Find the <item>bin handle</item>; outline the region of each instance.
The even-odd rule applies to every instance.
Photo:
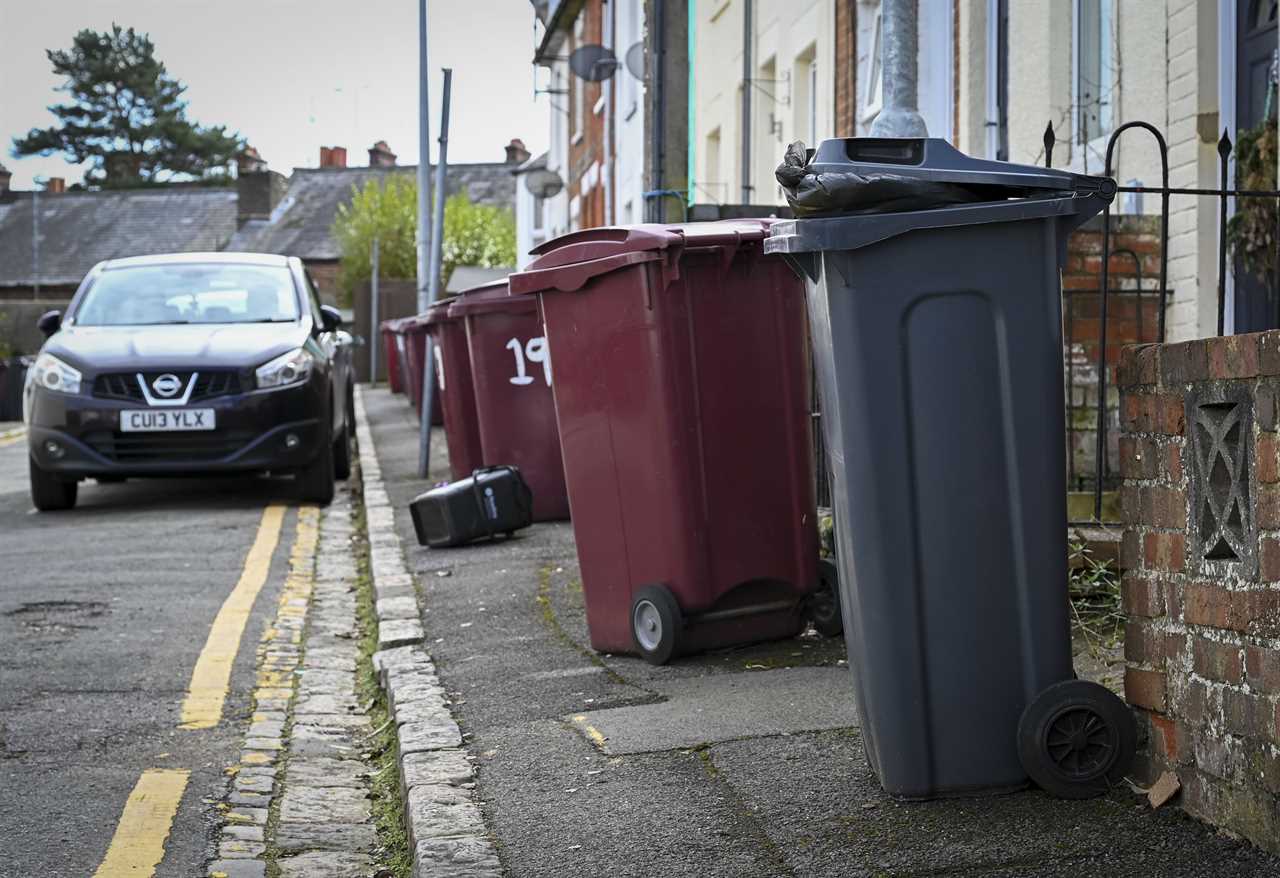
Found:
[[[550,290],[569,292],[578,291],[592,278],[634,265],[665,260],[663,251],[637,251],[619,254],[565,266],[531,270],[514,274],[510,278],[510,293],[515,294],[524,294]]]

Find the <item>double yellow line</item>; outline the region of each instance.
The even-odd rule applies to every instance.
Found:
[[[213,728],[220,722],[229,687],[231,671],[254,604],[268,578],[273,555],[278,545],[286,506],[274,503],[265,509],[238,582],[221,607],[194,668],[188,692],[182,706],[180,729],[193,730]],[[189,778],[189,771],[180,769],[149,769],[143,773],[127,800],[108,850],[93,878],[150,877],[163,858],[165,845]],[[300,551],[315,553],[316,514],[299,515],[294,563]]]

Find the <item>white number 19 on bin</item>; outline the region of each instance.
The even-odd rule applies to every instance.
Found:
[[[523,346],[518,338],[511,338],[505,347],[514,353],[516,368],[516,374],[508,380],[513,384],[521,386],[531,384],[535,379],[526,372],[526,361],[541,364],[545,382],[549,387],[552,381],[551,366],[545,337],[533,337]]]

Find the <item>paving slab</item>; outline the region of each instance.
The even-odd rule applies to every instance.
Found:
[[[604,752],[615,755],[655,752],[743,738],[780,735],[852,727],[858,722],[853,704],[851,675],[846,667],[783,669],[673,680],[662,687],[664,702],[585,712],[571,716],[570,721]]]

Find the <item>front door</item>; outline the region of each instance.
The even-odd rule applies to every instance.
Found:
[[[1277,50],[1277,0],[1239,0],[1237,15],[1236,119],[1239,130],[1254,128],[1263,120],[1266,110],[1268,90],[1272,87],[1272,72]],[[1280,328],[1280,300],[1275,289],[1251,272],[1237,258],[1235,266],[1235,332],[1240,333]],[[1232,139],[1238,142],[1238,132],[1232,132]]]

